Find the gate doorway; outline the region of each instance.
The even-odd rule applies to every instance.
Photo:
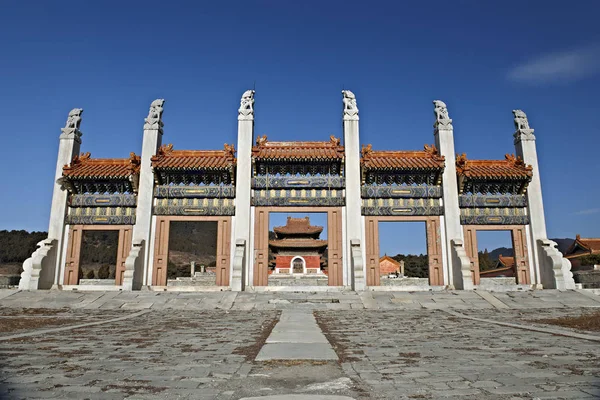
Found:
[[[513,252],[514,273],[515,284],[524,285],[530,285],[530,270],[525,227],[521,225],[464,225],[465,249],[471,263],[471,269],[474,285],[478,285],[482,284],[482,274],[479,256],[478,237],[476,232],[483,231],[509,231],[511,239]],[[484,273],[483,284],[487,283]],[[485,273],[487,266],[484,266]]]
[[[128,225],[71,225],[69,231],[63,285],[91,284],[116,285],[122,285],[125,268],[125,261],[129,253],[131,242],[132,226]]]
[[[152,279],[152,286],[229,286],[231,217],[200,217],[178,216],[157,216]]]
[[[342,247],[342,220],[340,207],[256,207],[255,214],[254,257],[253,277],[252,281],[254,286],[286,286],[290,284],[290,279],[305,276],[311,276],[306,282],[315,280],[320,277],[326,280],[327,286],[343,286]],[[288,233],[284,225],[306,225],[307,233],[300,235],[303,239],[299,241],[311,242],[303,245],[302,254],[294,251],[292,241],[299,242],[298,238],[294,239],[293,236],[299,236],[293,229]],[[322,228],[327,238],[320,238],[321,230],[314,228]],[[320,216],[316,219],[310,216],[315,214]],[[275,229],[276,224],[283,229]],[[307,250],[306,246],[315,248]],[[307,283],[307,287],[315,283]],[[272,226],[276,231],[271,231]]]
[[[425,225],[425,231],[427,250],[427,268],[428,286],[440,286],[444,285],[443,267],[441,244],[440,219],[439,216],[365,216],[367,269],[367,286],[380,286],[382,273],[381,268],[380,245],[380,222],[392,222],[396,223],[409,222],[423,222]]]

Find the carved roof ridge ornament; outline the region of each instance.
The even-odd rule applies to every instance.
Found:
[[[144,130],[157,129],[162,129],[163,125],[162,118],[162,114],[164,110],[164,106],[165,100],[163,99],[156,99],[151,103],[148,115],[145,119]]]
[[[426,144],[424,146],[424,151],[432,155],[433,156],[438,156],[439,154],[435,144],[430,145]]]
[[[334,136],[335,135],[330,135],[330,143],[335,146],[340,146],[341,142],[341,139]]]
[[[366,157],[367,156],[373,151],[372,148],[372,144],[362,145],[361,153],[362,157]]]
[[[434,113],[436,120],[434,124],[434,128],[438,129],[441,127],[445,129],[452,129],[452,119],[449,118],[449,116],[446,104],[440,100],[433,100],[434,108]]]
[[[165,155],[173,152],[173,144],[164,144],[160,146],[158,150],[157,155]]]
[[[516,130],[514,134],[515,143],[519,140],[535,140],[534,131],[529,125],[528,119],[526,113],[519,109],[517,109],[512,111],[514,119],[514,124]]]
[[[254,98],[255,90],[248,90],[243,93],[240,102],[240,107],[238,111],[238,120],[254,120],[254,111],[253,107],[254,103]]]
[[[256,139],[256,144],[257,146],[261,146],[267,143],[267,135],[260,136],[259,134]]]
[[[463,154],[457,154],[456,157],[456,166],[457,166],[464,170],[467,169],[467,165],[468,159],[467,161],[466,153],[461,153]]]
[[[235,154],[236,152],[234,144],[228,145],[230,144],[225,143],[224,146],[224,150],[227,156],[233,159],[234,157],[235,159]]]
[[[352,91],[348,90],[342,90],[344,110],[343,111],[343,120],[358,120],[359,118],[356,97]]]

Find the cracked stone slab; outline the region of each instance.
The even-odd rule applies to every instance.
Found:
[[[276,395],[257,397],[247,397],[239,400],[354,400],[353,398],[345,396],[327,395],[315,395],[293,394],[286,395]]]

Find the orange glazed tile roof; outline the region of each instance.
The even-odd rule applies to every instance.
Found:
[[[92,159],[89,152],[74,157],[71,164],[63,166],[63,176],[74,179],[80,178],[97,179],[126,179],[133,175],[139,174],[140,168],[140,157],[131,152],[130,158],[116,159]]]
[[[269,142],[266,135],[257,137],[256,144],[252,149],[252,156],[256,159],[283,160],[340,160],[344,158],[344,148],[340,143],[340,139],[336,138],[332,135],[329,141],[302,141],[280,142]]]
[[[288,216],[287,221],[285,226],[274,227],[273,229],[275,233],[290,234],[314,234],[319,233],[323,231],[323,227],[317,226],[311,226],[309,217],[301,218],[293,218]]]
[[[570,258],[574,256],[581,256],[587,253],[582,253],[570,254],[575,251],[577,247],[584,249],[589,253],[586,254],[593,254],[600,253],[600,238],[581,238],[578,233],[575,240],[568,250],[565,253],[567,258]]]
[[[224,144],[224,150],[173,150],[173,144],[161,146],[156,155],[151,158],[152,166],[155,169],[187,170],[204,169],[230,169],[236,164],[235,149],[233,145]]]
[[[399,262],[389,256],[385,255],[381,257],[380,256],[379,263],[380,263],[386,260],[398,266],[400,266],[400,262]]]
[[[435,146],[425,145],[423,151],[373,151],[370,144],[362,147],[362,152],[361,165],[367,169],[394,169],[419,170],[444,169],[445,163],[445,158],[439,154]]]
[[[508,154],[505,155],[505,160],[468,160],[464,153],[461,155],[457,155],[456,162],[457,174],[471,178],[498,179],[529,179],[532,175],[532,167],[525,164],[521,158]]]
[[[480,277],[483,277],[490,274],[495,273],[506,271],[512,271],[513,269],[512,265],[511,267],[504,267],[490,270],[480,271],[479,273]]]
[[[269,246],[281,248],[319,248],[327,246],[327,240],[307,239],[284,239],[282,240],[273,240],[269,241]]]
[[[510,256],[503,256],[500,254],[498,258],[499,263],[507,267],[512,267],[515,265],[515,261],[514,257]]]

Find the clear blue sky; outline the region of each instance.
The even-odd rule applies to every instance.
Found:
[[[127,157],[130,151],[140,152],[143,120],[153,99],[166,98],[164,141],[182,149],[222,148],[223,142],[236,142],[236,117],[241,93],[256,84],[256,132],[277,140],[327,140],[330,134],[341,136],[341,88],[349,88],[357,95],[360,110],[362,142],[383,149],[418,149],[432,141],[432,99],[443,99],[454,121],[457,152],[466,152],[469,158],[500,158],[513,150],[511,109],[525,109],[536,132],[549,237],[600,236],[600,173],[599,150],[600,32],[597,22],[600,2],[505,1],[383,2],[345,1],[144,2],[126,1],[3,1],[0,16],[0,104],[4,146],[0,167],[4,188],[0,210],[0,229],[47,230],[58,137],[71,107],[83,107],[83,149],[96,157]]]

